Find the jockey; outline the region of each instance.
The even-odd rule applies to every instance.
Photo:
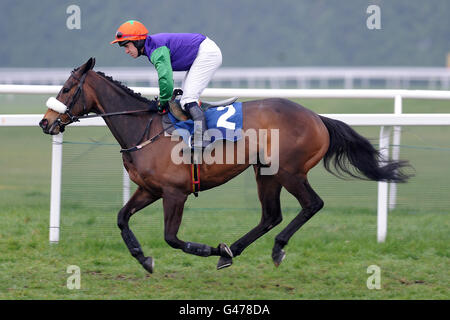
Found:
[[[135,20],[129,20],[121,25],[116,32],[115,39],[111,44],[116,43],[125,48],[125,53],[134,58],[145,55],[157,70],[160,93],[160,102],[157,110],[162,114],[167,112],[168,108],[167,104],[171,98],[174,89],[173,78],[173,71],[187,71],[182,86],[183,94],[180,101],[182,109],[188,112],[194,121],[194,136],[203,138],[206,127],[206,121],[202,110],[199,106],[199,97],[210,81],[222,62],[222,56],[220,48],[210,39],[202,34],[194,33],[164,33],[149,35],[145,25]],[[205,147],[209,142],[202,139],[194,139],[193,148]]]

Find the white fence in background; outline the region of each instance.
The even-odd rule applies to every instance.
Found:
[[[202,98],[215,97],[237,96],[241,98],[258,98],[273,97],[296,98],[363,98],[394,99],[394,114],[323,114],[327,117],[340,120],[352,126],[381,126],[379,148],[385,158],[389,158],[390,134],[393,126],[393,138],[392,159],[398,160],[401,129],[402,126],[445,126],[450,125],[450,113],[440,114],[402,114],[402,102],[404,98],[421,99],[439,99],[450,100],[450,91],[400,90],[322,90],[276,89],[272,90],[254,89],[216,89],[208,88],[203,93]],[[60,216],[61,179],[62,163],[62,150],[63,134],[53,136],[51,195],[50,218],[50,242],[59,242]],[[378,182],[377,220],[377,242],[384,242],[387,234],[387,220],[388,210],[395,207],[396,193],[396,184],[390,184],[383,182]],[[1,85],[0,85],[0,93],[17,94],[55,94],[60,91],[60,86]],[[37,126],[43,115],[35,114],[33,115],[0,115],[0,126]],[[75,126],[105,126],[104,120],[97,118],[92,118],[73,124]],[[131,88],[145,95],[155,95],[159,93],[158,88]],[[124,204],[129,196],[129,179],[125,174],[124,185]]]
[[[418,86],[430,89],[450,89],[450,68],[428,67],[284,67],[262,68],[231,68],[223,67],[217,71],[211,83],[215,87],[241,87],[256,88],[260,87],[281,88],[288,86],[298,88],[310,88],[314,87],[327,88],[331,86],[351,89],[355,87],[362,88],[371,88],[375,86],[387,88],[407,88]],[[63,84],[70,74],[71,69],[67,68],[0,68],[0,83],[7,84],[51,84],[58,85]],[[148,67],[103,67],[102,71],[116,79],[131,85],[141,84],[151,86],[157,86],[158,77],[154,68]],[[184,77],[184,72],[174,72],[174,82],[179,85]]]

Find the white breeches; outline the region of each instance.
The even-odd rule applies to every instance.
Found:
[[[217,69],[222,65],[222,56],[220,48],[211,39],[207,38],[200,44],[197,56],[190,69],[186,74],[182,86],[183,94],[180,103],[183,110],[185,103],[198,102],[201,94],[208,85]]]

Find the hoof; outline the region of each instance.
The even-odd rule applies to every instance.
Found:
[[[149,273],[153,273],[154,267],[154,261],[152,257],[146,257],[142,264],[142,265],[146,271],[147,270]]]
[[[272,253],[272,258],[275,265],[277,267],[279,266],[285,257],[286,256],[285,251],[281,249],[282,250]]]
[[[232,258],[224,257],[220,257],[220,258],[217,265],[217,270],[219,270],[228,267],[232,265]]]
[[[230,259],[234,257],[232,252],[231,250],[226,244],[222,243],[220,245],[219,243],[220,256],[226,258],[230,258]]]

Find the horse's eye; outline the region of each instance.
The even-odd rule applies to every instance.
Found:
[[[66,93],[70,91],[70,89],[65,87],[63,89],[63,93]]]

